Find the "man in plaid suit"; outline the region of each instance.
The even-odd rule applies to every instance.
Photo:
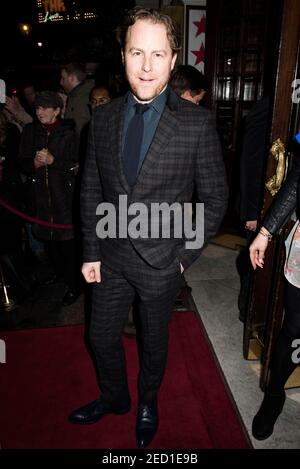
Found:
[[[122,32],[122,56],[131,90],[127,95],[95,110],[92,120],[81,192],[81,205],[84,240],[84,261],[82,272],[87,282],[93,284],[93,293],[90,337],[97,361],[101,391],[101,397],[70,414],[71,423],[87,424],[94,423],[108,413],[122,414],[130,411],[130,400],[121,334],[134,298],[138,301],[141,330],[141,366],[138,383],[139,400],[137,412],[136,431],[137,447],[145,447],[151,442],[157,430],[159,421],[157,399],[164,372],[167,357],[169,321],[180,283],[180,274],[198,258],[202,248],[188,249],[184,237],[146,237],[124,236],[124,220],[132,221],[131,212],[125,213],[130,204],[141,203],[149,210],[154,203],[181,204],[190,201],[194,187],[199,199],[204,205],[204,244],[217,230],[225,212],[227,201],[227,190],[224,167],[213,117],[210,112],[179,98],[168,86],[168,81],[176,60],[177,39],[171,18],[156,11],[136,8],[130,12]],[[135,175],[128,154],[128,141],[133,119],[137,119],[138,105],[148,105],[140,112],[144,131]],[[116,210],[116,233],[103,239],[99,230],[99,203],[110,203]],[[126,207],[120,205],[120,195],[126,200]]]

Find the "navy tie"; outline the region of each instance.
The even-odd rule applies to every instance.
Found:
[[[132,187],[135,184],[139,165],[140,155],[142,143],[143,142],[144,124],[143,114],[149,109],[149,105],[144,105],[136,102],[135,107],[135,114],[129,123],[125,139],[124,147],[123,152],[123,170],[129,185]]]

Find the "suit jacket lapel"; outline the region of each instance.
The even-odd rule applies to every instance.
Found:
[[[149,172],[153,164],[158,162],[160,156],[164,149],[169,143],[172,138],[176,133],[178,123],[176,115],[176,110],[178,107],[178,99],[176,95],[174,97],[172,91],[170,91],[170,95],[166,106],[164,110],[160,120],[155,134],[152,142],[148,151],[146,155],[138,176],[137,181],[142,180],[145,175]]]
[[[131,190],[123,171],[122,160],[122,138],[124,123],[124,117],[125,111],[124,100],[121,100],[118,108],[112,112],[109,121],[110,137],[110,141],[113,161],[121,183],[126,192],[130,193]]]

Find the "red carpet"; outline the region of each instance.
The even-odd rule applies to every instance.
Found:
[[[0,448],[97,448],[135,448],[135,430],[137,357],[135,339],[125,339],[130,389],[133,402],[131,413],[122,416],[107,416],[96,424],[88,426],[77,426],[68,423],[67,416],[71,411],[97,397],[98,389],[93,366],[83,342],[83,326],[66,326],[55,328],[0,332],[0,338],[6,341],[6,364],[0,364]],[[151,448],[206,448],[247,448],[251,447],[215,360],[202,325],[194,312],[173,313],[170,338],[170,350],[167,371],[159,397],[160,426]]]

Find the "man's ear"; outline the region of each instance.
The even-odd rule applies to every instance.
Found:
[[[122,62],[124,66],[125,64],[125,62],[124,51],[122,48],[121,52]]]
[[[203,99],[206,93],[206,90],[201,90],[199,100],[199,102]]]

